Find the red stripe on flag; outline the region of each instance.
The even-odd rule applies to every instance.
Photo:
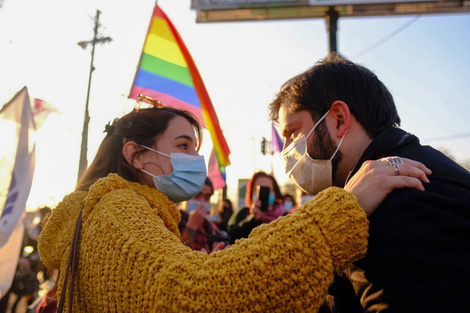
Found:
[[[230,165],[229,154],[230,154],[230,150],[220,127],[219,122],[211,101],[201,77],[193,60],[190,54],[178,32],[172,23],[163,11],[156,4],[154,12],[154,16],[158,16],[164,19],[168,24],[177,42],[188,65],[189,70],[193,79],[195,88],[201,103],[202,110],[206,112],[208,117],[205,121],[206,125],[212,124],[213,129],[210,133],[214,145],[220,145],[222,156],[218,156],[219,165],[224,166]]]

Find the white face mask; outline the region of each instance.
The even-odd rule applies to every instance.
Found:
[[[327,115],[329,112],[328,110],[319,120],[310,131],[307,136],[302,136],[293,141],[287,148],[282,151],[282,155],[285,161],[286,167],[286,173],[296,184],[303,191],[310,194],[316,194],[325,189],[332,186],[332,165],[331,161],[335,156],[339,149],[345,136],[342,137],[335,151],[330,159],[312,159],[307,152],[307,140],[314,130]]]
[[[191,155],[183,153],[172,153],[169,155],[145,146],[141,145],[144,148],[165,156],[171,158],[171,163],[173,167],[173,172],[169,175],[160,175],[156,176],[149,172],[143,169],[141,171],[153,177],[155,188],[167,196],[171,200],[174,202],[179,202],[191,199],[197,195],[203,188],[207,174],[205,162],[203,156],[195,155]],[[154,162],[147,162],[151,163],[158,164]]]

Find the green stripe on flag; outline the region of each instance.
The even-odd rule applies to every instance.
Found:
[[[143,53],[141,60],[140,69],[159,75],[178,82],[191,87],[194,87],[194,85],[190,74],[188,68],[177,65],[170,63],[158,58],[145,53]]]

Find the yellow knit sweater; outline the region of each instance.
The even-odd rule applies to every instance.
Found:
[[[79,246],[79,260],[75,280],[73,307],[74,312],[316,312],[321,304],[334,277],[334,272],[341,273],[345,267],[365,254],[367,246],[368,222],[355,197],[341,189],[332,187],[321,193],[292,214],[254,229],[249,238],[240,240],[229,249],[209,254],[192,250],[180,242],[177,225],[181,217],[173,202],[157,190],[127,181],[114,174],[95,182],[88,192],[77,191],[67,196],[54,210],[39,238],[39,250],[43,263],[50,269],[60,269],[58,292],[61,293],[73,230],[80,210],[84,203],[83,224]]]

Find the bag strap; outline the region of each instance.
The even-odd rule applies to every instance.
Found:
[[[70,251],[62,290],[62,294],[60,298],[59,305],[57,313],[62,313],[64,305],[68,282],[69,274],[71,271],[69,294],[69,308],[68,312],[70,313],[72,312],[74,279],[76,267],[78,256],[78,245],[80,237],[80,233],[82,225],[82,218],[83,206],[78,217],[75,227],[74,233],[72,239]]]

